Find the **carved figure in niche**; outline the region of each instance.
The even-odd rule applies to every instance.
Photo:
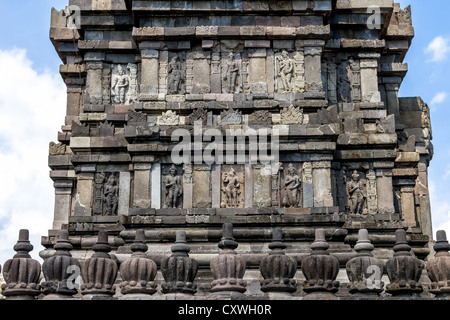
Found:
[[[235,59],[234,55],[231,51],[229,54],[229,58],[226,65],[226,69],[224,77],[224,81],[228,82],[227,83],[227,92],[229,93],[233,93],[238,92],[237,80],[239,75],[239,64]]]
[[[115,176],[114,175],[110,175],[104,187],[103,201],[105,202],[105,214],[108,215],[115,215],[117,214],[118,202],[118,192],[119,190],[117,180]]]
[[[175,165],[172,165],[169,171],[169,174],[165,175],[163,179],[163,184],[165,191],[165,199],[164,208],[178,208],[178,203],[179,197],[182,196],[183,190],[181,176],[177,175],[177,169]]]
[[[130,78],[127,74],[121,64],[117,68],[117,76],[114,78],[112,87],[112,91],[115,96],[115,102],[119,104],[125,104],[127,99],[126,98],[126,94],[128,89],[130,85]]]
[[[281,55],[276,58],[277,66],[278,88],[278,92],[288,92],[292,91],[292,76],[294,69],[294,62],[289,56],[287,51],[283,50]]]
[[[299,207],[299,196],[301,185],[301,178],[297,175],[297,171],[291,162],[288,166],[287,170],[287,174],[285,177],[284,183],[285,193],[285,197],[283,201],[284,206],[289,207]]]
[[[338,70],[338,101],[346,103],[350,102],[350,81],[348,71],[347,64],[343,62],[339,65]]]
[[[227,205],[230,207],[238,207],[239,205],[239,200],[241,181],[240,183],[239,179],[236,174],[235,169],[231,168],[230,169],[228,173],[224,173],[223,181],[226,185],[226,187],[222,190],[225,194],[227,199]]]
[[[169,92],[175,94],[176,94],[180,93],[183,76],[181,64],[178,55],[175,55],[172,59],[168,66],[169,80],[168,78]]]
[[[350,214],[363,214],[364,210],[364,207],[367,197],[365,184],[361,181],[359,173],[355,170],[352,174],[351,179],[348,183],[348,190],[349,200]]]

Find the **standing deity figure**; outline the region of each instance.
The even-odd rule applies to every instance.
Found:
[[[277,72],[277,77],[279,77],[279,92],[287,92],[292,90],[292,83],[291,85],[292,74],[294,69],[294,65],[293,61],[289,56],[286,50],[283,50],[282,54],[277,58],[278,65]]]
[[[285,178],[284,184],[285,192],[285,205],[289,207],[298,207],[299,197],[299,193],[301,185],[301,180],[297,173],[295,167],[291,164],[289,164],[287,170],[287,174]]]
[[[168,71],[169,77],[168,81],[169,87],[169,92],[172,93],[177,94],[180,92],[181,88],[182,77],[181,62],[180,63],[179,58],[176,54],[172,59],[168,66]]]
[[[365,187],[362,181],[361,181],[359,173],[355,170],[352,175],[351,179],[348,183],[348,192],[349,198],[350,214],[362,214],[364,209],[364,204],[367,197],[365,191]]]
[[[104,194],[103,201],[106,203],[105,210],[106,215],[110,216],[111,215],[115,215],[117,210],[118,204],[118,190],[119,190],[116,177],[114,175],[110,175],[105,185],[103,196]]]
[[[224,175],[223,181],[226,185],[226,186],[223,190],[223,192],[225,192],[227,199],[227,203],[229,207],[236,207],[240,204],[238,198],[240,194],[240,186],[241,184],[238,177],[236,176],[236,172],[232,167],[227,174],[226,172]]]
[[[348,69],[346,63],[341,63],[338,68],[338,101],[346,103],[350,102],[350,81],[348,73]]]
[[[126,102],[126,92],[130,84],[130,78],[127,74],[123,67],[120,64],[117,69],[118,75],[114,78],[112,89],[115,94],[115,99],[116,103],[123,104],[127,103]]]
[[[164,208],[178,208],[178,199],[183,193],[181,177],[177,173],[177,169],[175,165],[172,165],[170,169],[168,174],[164,176],[163,182],[165,190],[165,201]]]
[[[236,92],[238,75],[239,75],[239,65],[237,61],[235,60],[234,55],[232,52],[230,52],[228,61],[226,65],[226,70],[224,78],[227,82],[227,91],[228,93],[232,93]]]

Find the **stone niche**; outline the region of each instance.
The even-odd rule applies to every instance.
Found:
[[[94,183],[95,181],[95,190],[94,199],[93,214],[103,216],[111,216],[118,215],[119,203],[119,172],[101,172],[95,174]]]
[[[111,74],[111,103],[119,105],[130,105],[137,101],[138,85],[137,79],[138,73],[138,68],[136,64],[129,63],[128,65],[122,64],[118,64],[112,65]]]
[[[223,165],[222,168],[221,179],[221,208],[244,208],[245,204],[245,176],[244,167],[241,165]]]
[[[281,202],[281,206],[285,208],[296,208],[303,207],[303,195],[302,186],[303,182],[302,173],[302,163],[288,163],[283,166],[280,173],[281,183],[279,190]]]
[[[183,207],[183,166],[167,165],[162,165],[161,186],[161,200],[162,208],[174,209]]]

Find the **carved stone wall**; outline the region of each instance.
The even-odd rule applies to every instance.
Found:
[[[112,252],[128,252],[137,228],[145,230],[151,253],[162,261],[162,252],[169,252],[166,244],[175,242],[173,229],[181,225],[186,227],[187,239],[193,242],[191,253],[199,257],[200,271],[209,264],[210,254],[220,239],[218,230],[223,223],[234,223],[236,239],[244,250],[259,250],[256,256],[247,257],[251,271],[258,267],[271,239],[272,227],[284,227],[285,251],[300,263],[314,239],[314,230],[322,228],[332,253],[337,255],[341,270],[355,254],[350,247],[358,241],[358,229],[370,229],[375,258],[387,259],[387,253],[395,244],[395,229],[404,229],[411,238],[412,251],[421,259],[428,257],[432,236],[427,169],[433,156],[432,133],[429,108],[420,98],[399,98],[398,90],[408,69],[404,59],[414,33],[410,10],[387,4],[380,9],[384,18],[381,29],[366,29],[361,12],[367,9],[350,1],[125,1],[83,2],[80,25],[69,19],[64,10],[52,12],[51,38],[62,60],[61,75],[68,88],[67,114],[57,141],[49,145],[49,165],[55,188],[54,229],[68,228],[74,256],[81,257],[94,244],[76,242],[77,237],[92,238],[103,228],[116,237]],[[212,275],[205,274],[196,294],[204,294]],[[41,243],[50,251],[56,242],[53,231]],[[260,295],[259,287],[250,285],[248,290]],[[394,46],[400,40],[404,47]]]

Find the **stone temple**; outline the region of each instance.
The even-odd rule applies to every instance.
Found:
[[[392,0],[190,1],[70,0],[66,8],[52,11],[50,38],[62,61],[60,72],[67,87],[66,118],[54,142],[50,143],[48,163],[55,190],[54,222],[47,235],[42,237],[45,281],[39,285],[48,298],[81,294],[86,299],[124,299],[304,299],[376,299],[402,297],[421,299],[449,296],[450,283],[440,268],[450,265],[446,235],[439,231],[437,243],[433,239],[427,171],[433,152],[429,106],[419,97],[400,98],[397,94],[408,69],[405,57],[414,36],[410,6],[403,9]],[[67,287],[68,280],[55,272],[56,265],[80,267],[83,282],[79,291]],[[39,295],[37,280],[26,291],[6,286],[2,293],[8,296]],[[19,260],[28,250],[26,230],[22,230],[17,247]],[[11,263],[4,264],[7,283],[12,281]]]

